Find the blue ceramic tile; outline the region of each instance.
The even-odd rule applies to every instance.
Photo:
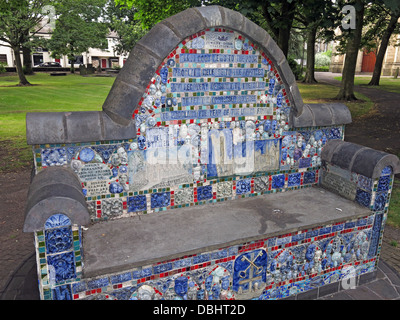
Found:
[[[390,187],[390,182],[391,176],[387,175],[388,176],[383,176],[379,178],[377,190],[378,192],[383,191],[388,191]]]
[[[173,263],[167,263],[163,264],[157,265],[153,267],[153,273],[156,274],[162,273],[167,271],[171,270],[173,265],[171,264]]]
[[[389,166],[386,167],[382,170],[381,175],[391,175],[392,173],[392,168]]]
[[[109,189],[110,193],[116,194],[121,193],[123,192],[123,188],[120,184],[116,182],[112,182],[110,185]]]
[[[127,273],[116,275],[114,275],[110,276],[111,283],[114,284],[121,283],[123,282],[132,280],[132,276],[130,272],[127,272]]]
[[[197,200],[200,201],[204,200],[211,199],[213,198],[212,187],[212,185],[207,185],[209,186],[202,186],[197,188]]]
[[[110,284],[109,281],[108,277],[103,277],[105,278],[101,278],[93,280],[87,282],[87,286],[89,290],[91,290],[99,288],[106,287]]]
[[[48,264],[54,268],[55,274],[55,280],[57,283],[63,281],[76,278],[76,271],[74,261],[74,252],[67,252],[69,253],[64,253],[52,256],[48,256]]]
[[[386,204],[387,198],[387,192],[377,192],[375,196],[375,201],[373,210],[378,211],[384,210]]]
[[[62,214],[54,214],[46,220],[44,228],[46,229],[59,227],[68,226],[72,225],[70,220],[66,215]]]
[[[296,186],[300,185],[301,177],[301,173],[295,173],[293,174],[289,174],[288,177],[288,187]]]
[[[53,254],[69,250],[72,248],[72,244],[73,240],[71,227],[62,227],[58,228],[46,230],[45,229],[46,249],[47,254]]]
[[[356,222],[348,222],[346,223],[345,224],[344,229],[348,229],[353,228],[356,226]]]
[[[303,184],[308,184],[315,183],[316,175],[315,171],[306,171],[308,172],[304,172],[303,180]]]
[[[170,192],[165,192],[161,193],[155,193],[151,194],[151,208],[159,208],[166,207],[170,205]]]
[[[262,283],[266,283],[266,274],[268,261],[268,257],[267,253],[263,250],[260,249],[239,255],[235,261],[234,268],[234,272],[232,276],[232,289],[237,292],[240,288],[244,291],[248,291],[251,290],[250,285],[252,279],[259,281]]]
[[[73,293],[76,294],[80,292],[83,292],[87,290],[86,282],[82,281],[77,283],[72,284]]]
[[[249,193],[251,190],[251,180],[249,179],[244,179],[236,182],[236,193],[238,194],[242,194]]]
[[[285,175],[283,174],[278,175],[272,176],[272,183],[271,185],[273,189],[282,188],[284,187],[285,181]]]
[[[71,286],[69,285],[60,285],[62,286],[58,286],[53,289],[52,288],[53,300],[72,300]]]
[[[368,258],[370,258],[374,257],[377,253],[377,251],[379,243],[380,235],[383,219],[383,214],[376,214],[374,224],[372,230],[372,232],[368,254]]]
[[[370,193],[360,189],[357,189],[355,201],[359,203],[359,204],[363,206],[368,207],[370,206],[371,199],[371,195]]]
[[[138,279],[147,277],[152,275],[152,269],[151,267],[149,268],[145,268],[141,270],[136,270],[132,272],[132,275],[133,279]]]
[[[42,165],[45,166],[56,166],[63,165],[67,163],[67,156],[66,149],[64,148],[47,148],[49,149],[44,149],[42,152]]]
[[[357,184],[358,187],[363,189],[367,191],[371,191],[372,189],[372,179],[364,176],[363,175],[359,175],[358,179]]]
[[[85,162],[89,162],[93,160],[95,156],[95,152],[90,148],[83,148],[79,153],[79,158],[80,160]]]
[[[128,212],[146,211],[145,210],[147,209],[147,205],[146,196],[144,195],[140,195],[138,196],[129,197],[127,198],[127,202]]]
[[[201,255],[197,255],[193,257],[193,264],[197,264],[205,262],[210,260],[210,255],[208,254],[203,254]]]

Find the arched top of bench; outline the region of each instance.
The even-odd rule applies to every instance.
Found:
[[[124,66],[121,70],[103,106],[103,110],[115,121],[122,124],[130,121],[133,113],[157,69],[166,57],[183,41],[188,37],[198,32],[211,28],[220,27],[241,33],[245,37],[254,42],[270,59],[277,69],[285,86],[295,116],[301,115],[303,108],[303,102],[298,89],[295,78],[283,53],[268,33],[263,29],[245,17],[241,13],[219,6],[204,6],[206,7],[190,8],[166,19],[157,24],[136,44]]]

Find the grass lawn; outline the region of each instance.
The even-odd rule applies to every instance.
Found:
[[[400,184],[394,184],[393,190],[392,192],[389,210],[387,222],[390,225],[395,227],[400,228]],[[400,93],[400,78],[396,79],[392,78],[381,77],[379,86],[371,86],[374,88],[382,90],[391,92]],[[355,85],[367,86],[367,85],[371,79],[371,76],[367,77],[360,77],[356,76],[355,79]],[[341,81],[341,77],[335,77],[335,79]]]
[[[380,85],[378,86],[370,86],[373,88],[379,89],[391,92],[400,93],[400,76],[397,80],[392,77],[391,78],[381,77],[380,80]],[[362,77],[356,76],[355,79],[355,85],[362,85],[366,86],[370,81],[371,80],[371,76],[367,77]],[[341,77],[335,77],[335,79],[341,81]]]
[[[395,227],[400,228],[400,186],[399,184],[395,184],[393,188],[391,196],[389,209],[387,221],[388,224]]]
[[[299,90],[302,96],[304,103],[326,103],[341,102],[339,101],[332,101],[338,93],[340,88],[331,85],[321,84],[314,84],[312,85],[300,83],[298,83]],[[353,119],[360,117],[368,113],[372,108],[374,104],[370,99],[361,93],[355,92],[355,97],[360,100],[352,102],[342,101],[349,109],[351,113]]]
[[[49,112],[80,111],[101,110],[102,106],[115,78],[111,77],[83,77],[79,75],[69,74],[66,76],[60,76],[54,77],[44,73],[38,73],[32,76],[27,76],[28,80],[35,86],[23,87],[17,87],[14,85],[18,83],[17,76],[0,76],[0,139],[1,149],[0,172],[28,165],[32,160],[31,147],[26,145],[26,135],[25,118],[27,112]]]

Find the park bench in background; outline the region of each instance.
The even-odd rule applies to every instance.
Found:
[[[27,141],[33,148],[36,174],[29,190],[24,232],[34,232],[41,299],[276,299],[308,294],[314,297],[336,291],[350,283],[371,279],[375,275],[394,176],[400,170],[399,159],[395,156],[344,141],[345,125],[351,123],[350,112],[344,104],[303,104],[295,79],[282,52],[266,32],[239,13],[217,6],[188,9],[159,23],[138,42],[118,76],[100,112],[27,113]]]

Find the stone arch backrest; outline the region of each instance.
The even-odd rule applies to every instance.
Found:
[[[268,33],[238,12],[219,6],[204,6],[206,7],[191,8],[165,19],[153,27],[135,46],[125,64],[116,79],[103,107],[104,112],[116,122],[122,125],[130,122],[135,111],[139,108],[139,104],[154,75],[167,57],[182,41],[199,32],[212,28],[222,28],[238,32],[251,41],[268,57],[278,72],[286,90],[286,94],[291,106],[291,116],[289,125],[293,125],[292,117],[301,115],[303,110],[303,102],[298,89],[295,78],[283,53]]]

